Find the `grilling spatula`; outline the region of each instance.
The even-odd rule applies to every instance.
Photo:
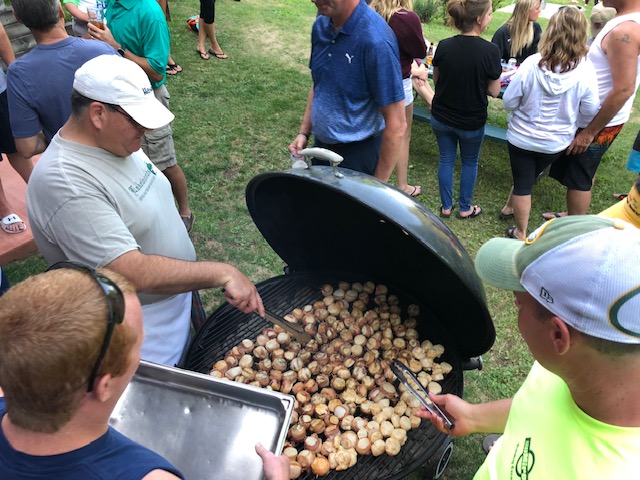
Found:
[[[301,325],[289,322],[267,310],[265,310],[265,319],[269,321],[275,325],[282,327],[285,331],[295,338],[302,346],[306,345],[312,338],[311,334],[306,333]]]

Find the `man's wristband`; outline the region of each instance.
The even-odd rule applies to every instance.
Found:
[[[299,130],[298,135],[302,135],[306,137],[308,141],[308,138],[309,140],[311,134],[307,132],[301,131],[300,132]]]

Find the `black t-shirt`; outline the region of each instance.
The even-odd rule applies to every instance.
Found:
[[[489,81],[498,79],[502,72],[499,53],[497,46],[477,36],[458,35],[439,42],[433,62],[433,66],[438,68],[438,75],[432,107],[432,115],[439,121],[447,125],[465,130],[475,130],[481,128],[487,121],[487,88]]]
[[[501,59],[505,62],[512,58],[511,51],[511,42],[509,25],[505,23],[496,31],[492,39],[492,42],[497,45],[500,51]],[[518,66],[529,56],[537,53],[539,41],[542,33],[542,28],[537,22],[533,22],[533,41],[529,46],[525,46],[520,53],[521,54],[515,56]]]

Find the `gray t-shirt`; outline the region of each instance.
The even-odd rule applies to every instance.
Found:
[[[189,261],[195,261],[195,250],[177,210],[169,181],[140,150],[123,159],[97,147],[91,147],[63,139],[58,132],[34,169],[27,190],[28,215],[37,246],[49,264],[65,260],[76,261],[94,267],[102,267],[127,252],[138,249],[144,254],[164,256]],[[170,299],[173,295],[139,294],[140,301],[144,305]],[[184,319],[189,317],[186,312],[178,328],[186,342]],[[145,315],[145,332],[155,323]]]

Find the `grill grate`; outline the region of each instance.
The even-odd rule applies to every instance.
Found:
[[[356,275],[324,272],[320,274],[298,273],[272,278],[258,285],[258,289],[265,305],[276,314],[282,316],[288,313],[294,308],[304,306],[322,298],[321,286],[326,283],[336,286],[339,281],[385,283],[389,288],[389,292],[398,296],[400,303],[404,308],[413,303],[420,306],[417,329],[421,341],[427,339],[445,346],[445,352],[442,358],[453,366],[453,370],[441,383],[444,393],[452,393],[463,396],[463,376],[460,358],[439,321],[428,312],[423,303],[409,297],[387,283],[368,278],[363,280]],[[197,334],[187,356],[185,368],[202,373],[208,373],[215,362],[224,358],[231,348],[246,338],[254,340],[262,329],[272,325],[255,314],[246,315],[227,304],[214,312]],[[358,456],[358,461],[354,467],[342,472],[331,471],[325,478],[329,480],[336,479],[366,480],[377,479],[396,480],[401,479],[433,457],[449,438],[424,421],[420,428],[409,430],[407,441],[397,456]],[[315,475],[308,473],[299,478],[307,480],[315,480]]]

